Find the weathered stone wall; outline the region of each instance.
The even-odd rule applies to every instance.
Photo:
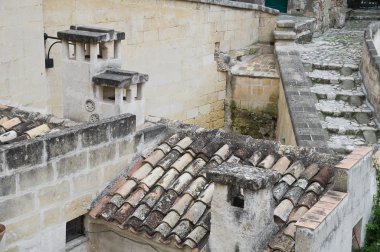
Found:
[[[180,120],[189,123],[195,123],[205,127],[223,127],[224,119],[224,101],[226,89],[226,74],[217,72],[217,66],[214,60],[214,52],[217,44],[220,50],[226,52],[230,50],[239,49],[260,41],[268,41],[272,38],[271,32],[275,24],[275,12],[264,7],[251,4],[219,0],[215,1],[144,0],[134,1],[96,1],[90,0],[80,1],[70,0],[63,2],[59,0],[44,0],[43,5],[45,31],[50,35],[55,35],[57,31],[66,29],[72,24],[108,27],[121,31],[126,32],[126,41],[122,42],[122,68],[134,70],[149,74],[150,79],[145,88],[146,106],[146,114]],[[56,64],[55,68],[48,71],[49,85],[53,95],[50,104],[54,113],[60,115],[62,111],[62,104],[60,74],[62,67],[57,60],[61,57],[59,48],[53,48],[51,54]]]
[[[278,117],[276,131],[276,138],[278,142],[279,140],[282,144],[287,145],[297,146],[297,144],[294,133],[291,119],[285,95],[283,85],[282,87],[282,82],[280,81],[279,93],[278,106]]]
[[[246,135],[250,135],[255,138],[267,138],[274,139],[277,119],[277,107],[279,87],[279,78],[273,78],[252,77],[233,75],[231,79],[231,91],[232,101],[230,105],[231,107],[232,126],[233,130]]]
[[[325,219],[319,219],[317,223],[310,221],[304,222],[303,227],[297,227],[296,236],[296,251],[308,251],[312,252],[323,251],[351,251],[352,245],[352,231],[356,224],[361,221],[361,226],[356,230],[360,235],[360,243],[363,244],[365,236],[366,225],[370,217],[373,203],[373,197],[376,191],[376,180],[375,169],[372,165],[372,148],[365,147],[364,147],[355,150],[335,167],[335,184],[332,190],[343,192],[347,192],[347,196],[337,205]],[[324,202],[323,205],[327,207],[337,200],[332,197],[330,202]]]
[[[365,86],[367,91],[367,96],[369,100],[374,107],[376,114],[377,118],[380,118],[380,22],[369,24],[369,26],[365,32],[365,40],[361,63],[360,66],[360,70],[363,80]]]
[[[316,0],[318,1],[310,0],[289,0],[288,5],[288,13],[295,15],[301,15],[316,18],[316,31],[322,32],[330,27],[343,27],[345,22],[347,5],[347,0]]]
[[[135,116],[127,114],[105,120],[95,124],[77,126],[38,138],[0,147],[0,223],[6,225],[7,231],[0,245],[0,251],[64,251],[66,246],[65,239],[66,222],[86,213],[90,203],[95,197],[117,175],[128,166],[142,138],[135,135],[136,120]]]
[[[22,1],[14,1],[0,0],[0,7],[0,91],[0,103],[11,105],[21,108],[27,107],[30,110],[46,113],[49,99],[49,93],[44,64],[43,16],[42,5],[42,0]]]

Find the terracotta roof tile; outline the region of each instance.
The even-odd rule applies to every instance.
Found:
[[[282,234],[284,233],[279,233],[281,234],[276,235],[274,239],[270,242],[269,246],[273,249],[276,250],[276,249],[281,251],[284,252],[291,252],[295,244],[295,243],[294,239],[289,236]]]
[[[196,226],[193,230],[187,237],[187,239],[191,239],[195,244],[197,244],[208,234],[208,230],[206,229],[201,226]]]
[[[299,206],[301,207],[297,207],[293,209],[289,216],[289,222],[295,222],[299,220],[309,209],[310,208],[303,206]]]
[[[269,169],[272,168],[272,167],[276,160],[274,156],[273,155],[269,155],[265,157],[264,160],[261,161],[258,165],[258,167]]]
[[[157,183],[157,185],[161,186],[162,188],[167,189],[174,181],[179,175],[180,174],[176,169],[172,168],[170,170],[165,173]]]
[[[130,179],[123,184],[123,185],[117,189],[116,193],[120,195],[125,198],[126,197],[130,194],[130,192],[134,189],[137,184],[134,180]]]
[[[277,221],[287,222],[289,215],[293,208],[293,204],[290,200],[286,199],[283,199],[280,204],[275,208],[274,213],[274,217],[277,217]]]
[[[292,205],[296,205],[298,201],[304,192],[304,189],[303,189],[299,187],[295,186],[288,190],[284,196],[284,198],[288,199],[294,204]]]
[[[162,150],[158,149],[156,150],[146,159],[143,161],[149,163],[153,168],[165,155],[165,154]]]
[[[159,167],[155,167],[149,174],[149,175],[142,180],[141,180],[140,184],[141,183],[145,184],[148,188],[150,188],[161,178],[164,173],[165,172],[163,168]]]
[[[113,220],[114,219],[121,224],[123,224],[130,216],[133,212],[134,212],[135,208],[133,208],[130,204],[126,203],[121,207],[119,208],[113,216]]]
[[[258,151],[255,151],[251,157],[250,157],[249,161],[253,166],[257,166],[259,162],[260,162],[263,157],[263,156],[262,152]]]
[[[318,196],[313,192],[307,192],[307,193],[303,195],[300,199],[298,203],[298,206],[304,206],[308,208],[311,208],[318,200]]]
[[[300,175],[304,170],[305,168],[301,161],[297,161],[293,163],[285,172],[286,174],[290,174],[292,175],[297,179],[298,179]]]
[[[306,190],[306,192],[313,192],[317,195],[321,195],[324,189],[318,182],[312,182],[314,183],[310,184]]]
[[[199,158],[197,158],[184,170],[189,173],[194,177],[198,174],[200,170],[204,167],[206,163],[203,159]]]
[[[263,167],[258,169],[273,169],[278,176],[275,185],[272,190],[274,199],[274,220],[284,227],[275,235],[270,243],[273,251],[289,251],[294,249],[294,239],[295,222],[301,220],[306,211],[315,203],[317,198],[323,193],[324,189],[320,184],[331,179],[333,174],[329,175],[326,181],[325,171],[317,173],[319,167],[313,164],[305,169],[300,160],[293,160],[295,156],[290,152],[293,162],[290,166],[290,159],[275,152],[265,145],[262,149],[255,145],[250,145],[245,138],[230,136],[226,133],[215,130],[202,130],[196,133],[186,134],[181,132],[172,136],[154,149],[145,160],[130,170],[126,179],[121,179],[119,184],[101,200],[95,207],[98,214],[90,216],[103,218],[135,233],[164,244],[171,244],[179,248],[184,246],[197,249],[201,249],[207,242],[210,230],[211,213],[210,209],[214,187],[214,183],[205,177],[205,171],[222,165],[238,163],[250,167],[255,166]],[[330,201],[341,200],[341,195],[327,195],[325,204],[329,207]]]
[[[174,211],[171,211],[166,215],[162,221],[167,223],[170,227],[175,228],[173,227],[177,224],[181,217],[181,215],[177,213],[177,212],[173,210]]]
[[[326,187],[330,180],[333,175],[333,169],[329,167],[322,167],[324,168],[320,169],[318,173],[312,179],[313,182],[318,182],[322,187]]]
[[[176,150],[171,150],[157,165],[161,167],[165,170],[168,170],[171,166],[178,158],[180,155],[180,153]]]
[[[183,192],[186,187],[192,182],[193,178],[190,173],[185,172],[177,178],[169,188],[175,191],[179,194]]]
[[[305,178],[303,179],[309,180],[315,175],[317,174],[319,170],[319,166],[315,163],[310,165],[301,173],[300,178]]]
[[[287,170],[290,163],[291,163],[289,159],[285,156],[284,156],[280,158],[275,164],[272,168],[274,170],[280,173],[280,174],[284,174],[286,170]]]
[[[161,197],[164,192],[164,189],[160,186],[156,186],[153,190],[146,195],[141,201],[141,203],[143,203],[147,205],[152,208],[158,201]]]
[[[183,155],[175,161],[171,167],[176,169],[178,172],[182,172],[182,169],[183,171],[185,167],[193,161],[193,156],[191,155],[192,154],[186,153]]]
[[[178,214],[183,215],[183,214],[187,208],[191,203],[193,201],[193,197],[189,194],[185,194],[181,196],[173,206],[172,209],[176,211]]]
[[[154,208],[154,210],[157,210],[165,214],[166,214],[177,198],[178,196],[176,192],[172,190],[170,190],[166,192],[157,203]]]
[[[207,208],[207,205],[201,201],[198,201],[189,207],[182,219],[187,220],[189,220],[191,223],[196,224],[203,214]]]
[[[143,179],[151,172],[153,168],[152,167],[149,163],[145,163],[132,174],[131,178],[136,179],[134,180],[139,181]]]

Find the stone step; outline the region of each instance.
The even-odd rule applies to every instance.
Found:
[[[273,31],[273,32],[275,40],[279,40],[294,41],[296,38],[296,33],[293,31],[284,31],[277,30]]]
[[[346,76],[358,71],[359,70],[359,66],[358,65],[350,64],[340,64],[328,62],[307,62],[305,61],[303,62],[305,69],[311,72],[314,70],[334,70],[339,71],[342,75]]]
[[[312,40],[313,35],[312,31],[308,30],[304,30],[306,31],[303,31],[299,33],[297,33],[296,42],[296,43],[303,44],[310,43]]]
[[[333,70],[316,70],[307,73],[309,77],[313,83],[326,84],[337,84],[341,85],[342,89],[349,90],[355,89],[360,83],[360,79],[357,73],[354,73],[348,76],[345,76],[341,75],[339,71]]]
[[[335,117],[327,116],[324,121],[321,122],[323,128],[324,128],[330,133],[332,133],[340,135],[359,135],[363,136],[364,132],[368,132],[366,134],[370,132],[374,132],[375,136],[378,131],[378,130],[374,121],[371,121],[367,124],[360,124],[354,119],[350,119],[338,117]]]
[[[319,101],[316,105],[316,109],[318,110],[325,115],[328,115],[338,117],[349,117],[354,118],[360,116],[358,115],[366,114],[370,119],[372,116],[372,110],[365,104],[363,104],[359,106],[353,106],[351,105],[347,102],[339,100],[319,100]]]
[[[359,136],[353,135],[343,135],[331,134],[328,141],[327,142],[328,147],[336,152],[344,154],[347,154],[351,152],[355,149],[355,146],[362,146],[366,144],[366,142],[364,138]]]
[[[311,88],[311,92],[316,94],[318,99],[337,100],[341,100],[347,102],[351,105],[356,106],[358,106],[362,104],[366,97],[364,92],[363,92],[361,87],[357,87],[356,89],[352,90],[346,90],[342,89],[340,85],[338,85],[314,84]]]

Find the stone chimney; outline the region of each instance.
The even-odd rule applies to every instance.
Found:
[[[211,207],[211,229],[209,241],[209,245],[210,251],[262,251],[265,247],[274,233],[278,231],[278,227],[274,222],[273,215],[273,211],[275,203],[273,199],[272,192],[273,185],[282,177],[278,173],[268,169],[265,169],[233,163],[225,163],[207,172],[207,177],[214,181],[215,185]]]
[[[115,31],[111,29],[98,28],[82,26],[71,26],[69,30],[61,31],[57,33],[58,38],[62,40],[62,52],[63,60],[62,73],[63,105],[64,117],[77,121],[86,121],[95,122],[100,119],[124,113],[128,113],[135,114],[137,125],[144,123],[144,85],[148,80],[148,76],[131,71],[121,70],[121,40],[125,40],[125,33]]]

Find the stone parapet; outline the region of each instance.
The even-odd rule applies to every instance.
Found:
[[[379,118],[380,116],[380,59],[380,22],[376,22],[369,25],[365,32],[364,39],[365,40],[363,53],[362,56],[362,60],[360,66],[360,71],[362,75],[364,84],[366,88],[367,92],[367,96],[369,100],[374,107],[376,113],[376,117]]]
[[[310,91],[311,84],[306,74],[298,52],[288,43],[277,42],[275,48],[282,84],[287,104],[289,109],[289,113],[292,124],[296,142],[300,146],[315,148],[320,151],[327,152],[327,148],[325,132],[320,123],[318,112],[315,107],[317,100],[316,96]]]

